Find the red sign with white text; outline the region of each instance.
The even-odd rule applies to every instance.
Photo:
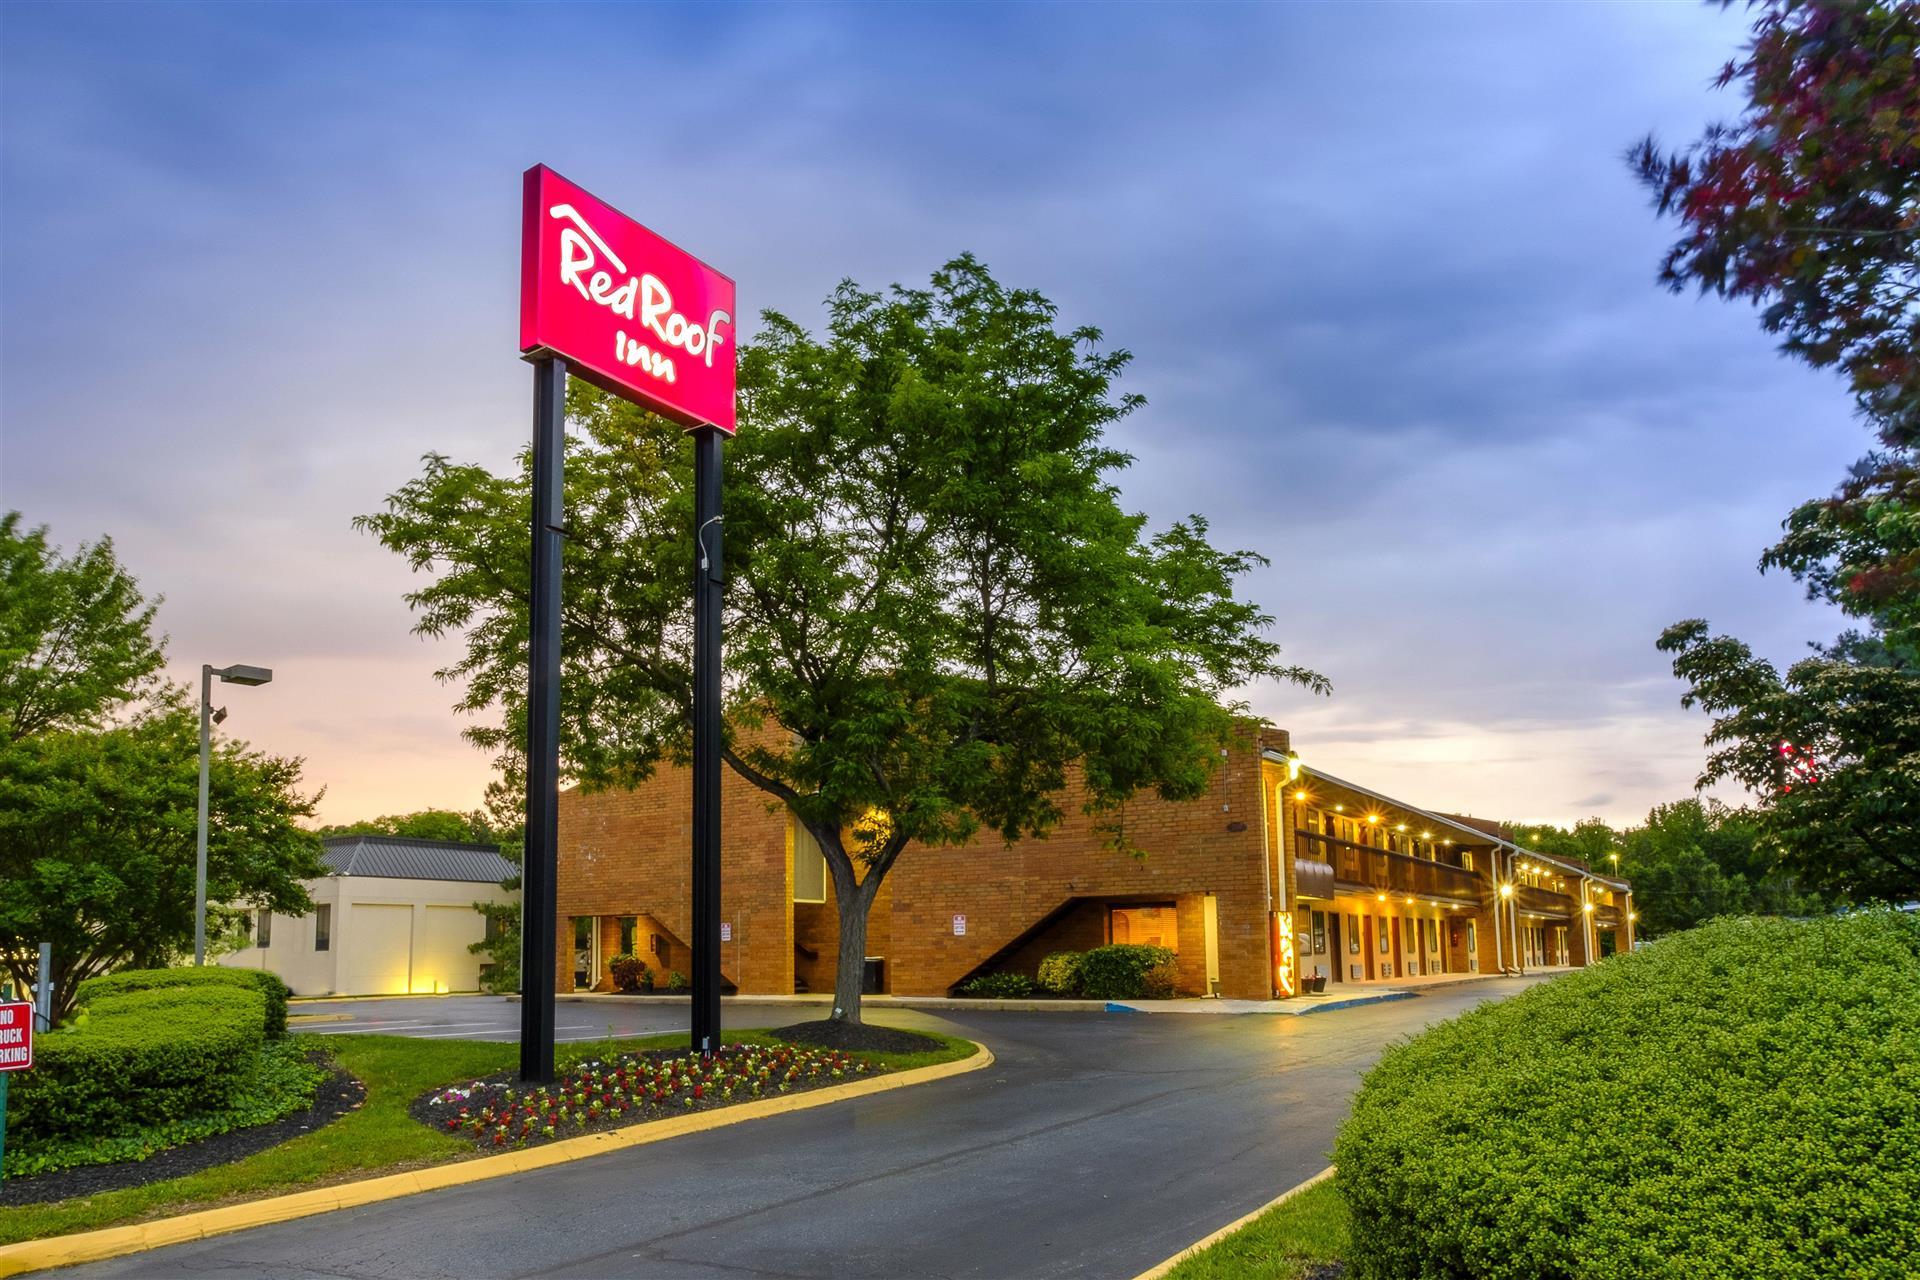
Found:
[[[735,430],[735,282],[545,167],[538,164],[524,174],[521,352],[550,352],[568,360],[571,372],[687,427],[714,426],[731,435]]]
[[[0,1072],[30,1069],[33,1064],[33,1006],[29,1003],[0,1003]]]

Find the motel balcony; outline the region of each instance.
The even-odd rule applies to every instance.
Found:
[[[1516,887],[1514,902],[1522,912],[1557,917],[1570,917],[1580,914],[1580,904],[1576,897],[1551,888],[1521,882]]]
[[[1462,903],[1479,904],[1486,896],[1486,881],[1475,871],[1441,861],[1385,850],[1296,829],[1296,866],[1304,895],[1310,881],[1326,880],[1347,890],[1454,899]]]

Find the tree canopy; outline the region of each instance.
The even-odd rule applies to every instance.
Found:
[[[1581,859],[1598,871],[1622,875],[1631,880],[1637,932],[1652,938],[1726,915],[1809,915],[1827,908],[1823,898],[1807,890],[1796,870],[1782,863],[1762,835],[1762,824],[1751,810],[1732,808],[1716,800],[1694,797],[1654,807],[1640,825],[1618,829],[1595,817],[1569,828],[1513,824],[1519,841],[1542,852]]]
[[[196,711],[178,692],[105,730],[53,730],[0,747],[0,960],[23,989],[32,977],[37,943],[53,943],[54,1014],[64,1014],[80,981],[118,967],[163,967],[191,948],[194,930],[199,725]],[[262,754],[230,740],[218,744],[209,763],[208,936],[236,940],[243,905],[298,915],[311,908],[301,880],[322,874],[318,838],[298,825],[313,814],[312,800],[298,791],[300,760]]]
[[[1004,287],[977,260],[962,256],[934,273],[929,287],[872,292],[844,283],[829,299],[823,337],[773,312],[740,355],[740,433],[726,453],[727,747],[730,768],[804,821],[825,853],[842,919],[837,1015],[856,1019],[867,910],[884,876],[910,845],[962,842],[984,827],[1009,839],[1050,829],[1071,769],[1083,780],[1087,805],[1111,819],[1141,789],[1188,798],[1206,787],[1243,685],[1268,677],[1324,688],[1319,675],[1281,662],[1265,613],[1233,592],[1258,555],[1215,550],[1200,516],[1154,531],[1122,506],[1112,477],[1131,461],[1103,433],[1141,401],[1113,390],[1129,354],[1101,349],[1097,329],[1060,330],[1054,307],[1037,292]],[[567,773],[589,786],[622,785],[687,748],[690,701],[691,447],[679,428],[577,384],[570,389],[563,607],[562,751]],[[465,709],[507,708],[504,721],[475,725],[469,735],[511,759],[524,734],[528,483],[526,456],[514,474],[499,476],[438,457],[361,525],[435,578],[409,596],[425,633],[465,633],[466,653],[445,675],[465,681]]]
[[[1920,5],[1911,0],[1773,0],[1757,5],[1750,43],[1720,71],[1719,86],[1738,86],[1746,105],[1736,122],[1715,125],[1690,146],[1669,153],[1648,137],[1632,156],[1660,214],[1678,220],[1682,231],[1661,265],[1662,282],[1750,300],[1787,355],[1845,374],[1859,412],[1879,439],[1830,497],[1803,503],[1786,518],[1784,536],[1761,558],[1762,569],[1781,569],[1867,624],[1782,671],[1699,619],[1677,623],[1658,642],[1690,689],[1683,702],[1713,714],[1703,783],[1734,778],[1754,792],[1762,837],[1807,885],[1837,892],[1904,897],[1920,892],[1920,860],[1908,852],[1920,806],[1920,674],[1909,659],[1920,650],[1920,202]]]
[[[53,943],[54,1014],[64,1013],[80,980],[125,965],[162,966],[190,947],[194,930],[199,722],[186,693],[161,678],[164,642],[151,631],[159,601],[146,599],[105,538],[65,557],[51,547],[45,528],[26,530],[16,512],[0,517],[0,964],[23,990],[35,975],[38,943]],[[238,925],[237,903],[297,914],[311,906],[299,880],[321,874],[318,839],[297,824],[313,814],[313,801],[299,791],[300,760],[274,757],[230,740],[218,743],[209,762],[209,936]]]
[[[153,688],[163,662],[162,643],[150,634],[159,602],[145,600],[133,578],[118,563],[110,538],[81,546],[69,557],[50,545],[46,527],[24,529],[19,511],[0,514],[0,741],[14,741],[49,730],[91,728]]]
[[[476,811],[463,813],[449,810],[426,809],[399,815],[387,815],[348,823],[323,826],[316,833],[323,838],[359,834],[379,834],[408,838],[477,843],[498,843],[498,837],[486,814]]]

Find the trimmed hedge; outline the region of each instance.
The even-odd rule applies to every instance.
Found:
[[[96,990],[71,1024],[36,1038],[34,1068],[15,1081],[8,1129],[25,1142],[106,1138],[176,1121],[226,1105],[266,1042],[267,999],[261,991],[240,985],[202,982],[185,987],[164,987],[103,994]]]
[[[1109,1000],[1141,998],[1149,994],[1149,972],[1162,965],[1173,965],[1174,951],[1164,947],[1140,944],[1112,944],[1087,951],[1080,957],[1079,978],[1082,993],[1089,998]]]
[[[89,979],[81,983],[76,993],[76,1002],[84,1007],[99,997],[160,988],[236,987],[259,991],[266,1000],[266,1034],[275,1040],[286,1035],[290,988],[275,974],[264,971],[207,966],[195,967],[122,971]]]
[[[1771,1280],[1905,1280],[1920,1273],[1920,918],[1890,911],[1805,922],[1721,920],[1461,1016],[1391,1050],[1367,1076],[1334,1149],[1339,1184],[1354,1214],[1350,1269],[1356,1278],[1473,1277],[1491,1280],[1767,1277]]]
[[[973,998],[1014,999],[1030,997],[1035,993],[1035,982],[1023,974],[1002,972],[979,975],[963,983],[958,990],[960,995]]]
[[[1049,993],[1062,996],[1073,996],[1078,994],[1080,989],[1080,970],[1083,952],[1056,952],[1045,957],[1038,966],[1037,979],[1038,986]]]

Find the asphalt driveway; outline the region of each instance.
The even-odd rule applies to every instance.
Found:
[[[1502,979],[1307,1017],[886,1011],[874,1021],[946,1030],[990,1043],[998,1058],[992,1069],[929,1085],[694,1135],[562,1166],[112,1260],[62,1273],[90,1277],[708,1277],[1130,1277],[1321,1169],[1360,1073],[1395,1038],[1532,982]],[[510,1037],[518,1007],[479,996],[434,1002],[373,1002],[354,1021],[384,1019],[396,1033],[435,1035],[475,1021],[480,1038]],[[560,1021],[582,1036],[684,1028],[685,1006],[560,1005]],[[810,1016],[803,1007],[730,1006],[731,1025],[778,1025]],[[486,1006],[505,1013],[505,1028],[487,1026]]]

